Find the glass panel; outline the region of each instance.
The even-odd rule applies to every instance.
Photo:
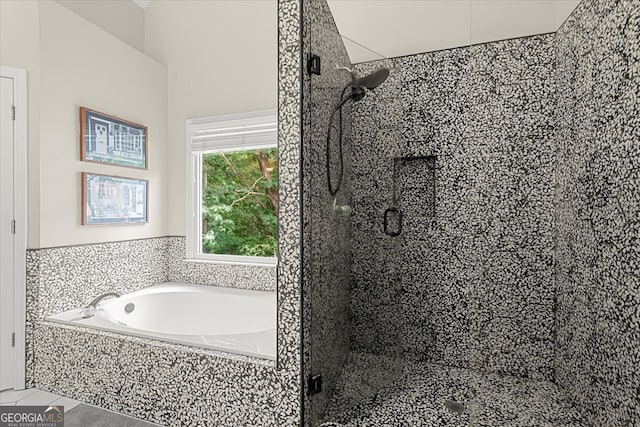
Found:
[[[322,392],[309,397],[311,425],[342,416],[358,403],[372,397],[380,389],[392,383],[401,374],[401,364],[396,354],[389,353],[388,348],[400,348],[398,329],[388,334],[373,332],[370,318],[379,307],[368,307],[357,298],[379,298],[368,294],[368,289],[380,289],[388,294],[384,303],[389,305],[392,292],[386,285],[399,289],[399,270],[391,260],[399,255],[398,243],[382,233],[382,211],[391,204],[392,174],[386,165],[388,148],[373,142],[385,138],[390,138],[397,121],[398,104],[392,62],[354,42],[340,36],[335,30],[317,24],[311,27],[311,52],[322,59],[322,73],[311,77],[309,102],[311,122],[310,142],[304,155],[311,160],[308,171],[310,200],[309,226],[311,235],[310,300],[311,319],[310,336],[310,373],[322,375]],[[348,56],[355,51],[376,61],[354,66]],[[374,323],[385,332],[391,318],[382,311]],[[376,106],[383,101],[396,106],[395,114],[387,114]],[[385,283],[382,287],[374,282],[374,277],[384,277]],[[374,347],[384,350],[378,354],[371,351]],[[397,311],[399,305],[388,310],[386,314]]]
[[[311,247],[306,259],[310,292],[310,374],[322,375],[322,391],[308,398],[310,425],[316,425],[321,422],[342,369],[348,358],[350,344],[349,309],[349,288],[351,245],[351,222],[349,216],[351,197],[350,180],[351,176],[351,107],[348,101],[342,108],[336,109],[346,94],[343,90],[351,79],[349,71],[339,67],[352,68],[341,38],[336,32],[319,25],[312,25],[311,30],[311,52],[321,58],[322,67],[320,75],[311,75],[309,101],[311,124],[305,156],[311,160],[305,173],[309,187],[304,193],[310,194],[308,216]],[[327,172],[327,156],[328,154],[332,190],[337,190],[336,195],[331,194]],[[327,149],[328,137],[331,143]]]

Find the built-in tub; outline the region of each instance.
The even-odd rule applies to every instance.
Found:
[[[167,282],[100,302],[93,316],[84,319],[84,306],[49,316],[45,320],[92,328],[159,340],[275,360],[276,336],[276,292],[267,292]]]

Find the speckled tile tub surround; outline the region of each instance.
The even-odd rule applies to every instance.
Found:
[[[27,252],[27,357],[27,382],[32,385],[33,353],[31,336],[34,323],[50,315],[82,306],[98,295],[111,291],[123,294],[168,281],[263,290],[276,290],[275,267],[242,266],[184,261],[185,237],[164,237],[156,238],[31,250]]]
[[[326,136],[330,113],[339,100],[341,89],[350,81],[349,73],[337,70],[336,65],[351,67],[349,58],[325,0],[304,2],[304,14],[306,33],[303,47],[306,58],[311,52],[322,57],[322,75],[305,76],[304,83],[305,122],[303,137],[303,215],[305,226],[304,239],[306,243],[303,261],[303,299],[306,314],[304,318],[305,334],[304,379],[311,374],[322,373],[322,393],[305,397],[305,422],[314,427],[324,412],[348,355],[350,347],[350,280],[351,222],[349,216],[336,216],[333,207],[333,198],[328,190],[325,162]],[[345,158],[343,183],[339,194],[348,203],[350,199],[350,185],[351,167],[349,160],[351,121],[351,111],[349,105],[344,110],[343,120]],[[335,184],[339,167],[338,158],[337,117],[334,117],[332,176]]]
[[[275,267],[247,266],[185,261],[185,237],[163,237],[156,238],[31,250],[27,253],[30,302],[34,318],[43,318],[48,315],[80,306],[99,294],[110,291],[126,293],[167,281],[262,290],[276,290]]]
[[[300,169],[301,103],[300,84],[302,72],[300,61],[301,49],[301,0],[278,0],[279,45],[278,136],[280,179],[279,263],[277,268],[278,286],[278,366],[241,356],[219,357],[220,353],[131,337],[44,322],[32,314],[46,314],[39,305],[43,283],[40,277],[47,265],[45,250],[31,251],[29,255],[28,288],[28,341],[37,344],[29,350],[30,366],[27,379],[31,384],[104,407],[165,425],[206,426],[295,426],[301,422],[301,356],[300,352],[301,326],[301,254]],[[216,272],[207,267],[204,273],[185,270],[180,260],[163,264],[175,266],[174,277],[185,277],[194,280]],[[162,281],[170,272],[140,268],[150,276],[134,283],[142,285],[150,280]],[[169,239],[167,253],[171,253],[183,243]],[[44,303],[47,310],[59,303]],[[101,280],[100,284],[108,287],[111,282]],[[122,278],[112,271],[112,278]]]
[[[102,407],[164,425],[206,426],[277,425],[278,407],[286,407],[288,400],[294,397],[286,392],[291,385],[285,373],[274,368],[272,364],[240,356],[220,357],[219,353],[111,333],[94,331],[42,322],[35,325],[34,338],[38,343],[35,349],[35,383],[38,387]],[[294,425],[290,420],[282,425]],[[298,405],[294,400],[289,405]]]
[[[553,378],[554,315],[553,252],[553,151],[555,94],[554,73],[554,34],[547,34],[356,65],[356,70],[362,75],[380,66],[392,67],[390,79],[354,106],[353,155],[353,252],[352,275],[353,349],[378,354],[400,356],[444,364],[548,380]],[[394,238],[383,234],[383,211],[392,205],[394,186],[405,222],[402,235]],[[435,172],[428,162],[401,162],[394,184],[394,158],[420,158],[435,155]],[[435,200],[435,210],[424,208]]]
[[[556,49],[558,94],[556,170],[557,174],[556,197],[556,272],[557,298],[555,375],[557,383],[566,390],[572,400],[594,426],[640,426],[640,154],[640,0],[591,0],[582,2],[558,32]]]
[[[26,380],[28,385],[35,386],[34,377],[34,345],[40,345],[33,338],[35,325],[49,315],[84,305],[97,295],[110,291],[126,293],[166,281],[167,273],[167,242],[165,238],[154,238],[127,241],[32,250],[27,251],[27,311],[26,315],[27,371]]]

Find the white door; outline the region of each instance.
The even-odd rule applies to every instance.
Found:
[[[15,137],[14,120],[14,79],[2,76],[0,90],[0,390],[13,388],[14,384],[15,363],[14,350],[14,294],[15,272],[14,247],[15,232],[14,217],[14,141]]]

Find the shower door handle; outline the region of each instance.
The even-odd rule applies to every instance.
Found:
[[[402,231],[402,214],[400,210],[394,207],[395,208],[387,208],[384,212],[383,221],[384,233],[390,236],[395,237],[400,235]],[[397,219],[398,229],[394,231],[389,230],[389,215],[393,213],[397,215]]]

